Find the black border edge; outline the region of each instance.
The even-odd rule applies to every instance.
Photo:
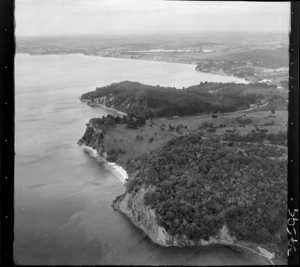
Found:
[[[1,0],[0,3],[0,101],[1,105],[0,118],[0,160],[0,167],[1,173],[0,178],[0,207],[1,225],[0,230],[1,242],[1,250],[0,265],[14,265],[13,256],[13,242],[14,236],[13,232],[14,224],[14,145],[14,66],[15,44],[15,23],[14,14],[15,0]]]
[[[14,225],[14,157],[15,153],[14,146],[14,59],[16,43],[15,40],[15,21],[14,16],[15,4],[15,0],[0,0],[0,101],[1,105],[0,118],[0,214],[1,218],[0,229],[1,243],[0,260],[0,265],[14,265],[13,256],[13,245],[14,235],[13,231]],[[289,50],[290,54],[289,87],[289,104],[288,127],[288,208],[292,212],[299,208],[299,131],[299,34],[300,2],[291,1],[291,21],[290,44]],[[288,265],[299,264],[299,226],[296,222],[296,237],[293,236],[298,241],[296,244],[297,250],[288,257]],[[300,213],[295,213],[298,219]],[[292,217],[288,212],[288,218]],[[289,241],[292,236],[289,236]]]
[[[299,219],[299,212],[295,212],[299,209],[299,134],[299,33],[300,3],[293,1],[291,4],[291,23],[289,53],[290,57],[289,70],[289,101],[288,124],[288,212],[287,227],[292,234],[288,234],[288,239],[289,243],[288,246],[291,250],[288,257],[288,265],[294,265],[299,264],[299,225],[299,221],[294,221],[293,218]],[[293,230],[294,227],[290,227],[293,223],[295,226],[295,233]],[[298,242],[293,242],[291,239],[298,240]],[[297,249],[295,250],[291,247],[293,246]]]

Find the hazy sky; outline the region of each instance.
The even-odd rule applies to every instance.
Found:
[[[154,0],[16,0],[16,8],[15,15],[17,36],[64,35],[97,34],[135,34],[174,33],[238,31],[271,32],[288,32],[290,21],[290,3],[284,2],[217,2],[189,2]]]

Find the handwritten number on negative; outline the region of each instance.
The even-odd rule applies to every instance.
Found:
[[[289,235],[293,235],[292,236],[288,241],[288,249],[287,253],[289,257],[291,251],[296,252],[296,250],[295,243],[299,241],[295,239],[294,240],[293,234],[295,237],[297,233],[296,232],[295,223],[299,220],[296,218],[294,218],[296,214],[298,211],[297,209],[294,209],[292,213],[290,209],[289,208],[288,212],[290,216],[287,221],[287,226],[286,228]]]

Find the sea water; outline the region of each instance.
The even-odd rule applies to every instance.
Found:
[[[153,85],[172,86],[179,88],[199,83],[206,80],[223,82],[236,80],[236,78],[195,72],[193,65],[94,57],[79,55],[42,55],[34,56],[17,54],[15,60],[15,108],[15,192],[14,259],[17,264],[58,265],[130,264],[149,265],[209,265],[260,264],[250,255],[236,252],[225,246],[213,246],[202,248],[165,248],[151,242],[143,232],[132,225],[124,215],[112,209],[111,204],[114,198],[124,192],[122,176],[124,172],[113,165],[101,163],[77,145],[77,141],[83,136],[88,119],[109,114],[116,115],[115,111],[99,108],[93,108],[79,101],[80,95],[97,87],[124,80],[131,80]]]

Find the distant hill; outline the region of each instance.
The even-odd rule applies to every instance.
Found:
[[[251,104],[256,104],[269,99],[276,91],[275,87],[262,84],[252,84],[248,85],[231,83],[230,84],[214,83],[203,83],[179,90],[174,88],[168,87],[154,86],[142,84],[138,82],[125,81],[98,88],[94,91],[86,93],[81,96],[81,100],[89,100],[91,105],[95,105],[100,104],[124,112],[148,118],[153,117],[172,116],[177,115],[181,116],[188,115],[192,115],[198,113],[207,113],[230,112],[249,108]]]
[[[289,58],[288,49],[282,48],[278,48],[273,50],[269,49],[254,49],[249,51],[249,52],[238,53],[233,57],[237,60],[249,60],[253,62],[255,66],[259,66],[267,68],[273,68],[288,67],[289,65]]]

